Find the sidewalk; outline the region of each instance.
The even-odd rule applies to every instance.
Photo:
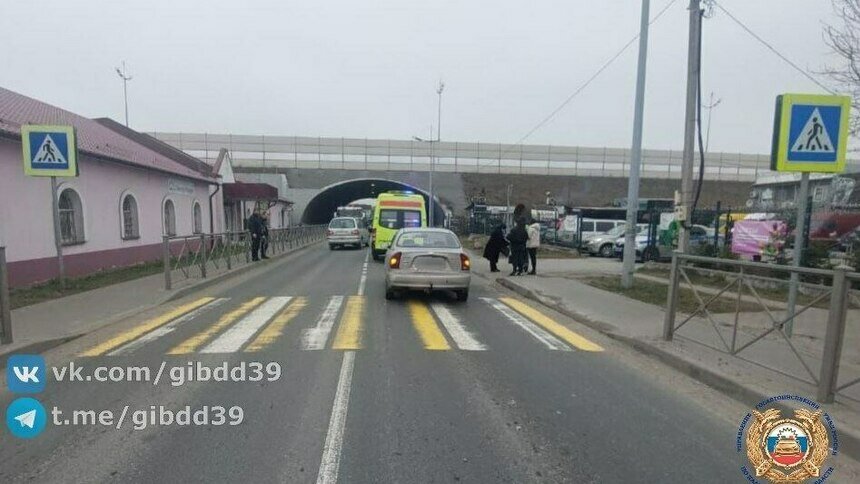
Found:
[[[603,275],[620,276],[621,263],[610,259],[588,258],[568,260],[538,260],[538,276],[508,277],[506,272],[490,273],[487,261],[473,252],[473,272],[560,312],[615,339],[630,345],[639,351],[654,357],[752,407],[766,398],[774,395],[791,394],[814,398],[816,390],[807,371],[785,343],[776,338],[766,337],[735,356],[713,348],[721,347],[720,335],[730,343],[734,313],[714,315],[719,331],[705,318],[694,318],[678,330],[672,343],[661,338],[664,315],[663,308],[590,286],[580,279],[584,277]],[[860,453],[860,384],[846,389],[836,397],[836,403],[821,406],[836,420],[840,438],[840,450],[857,459]],[[826,311],[811,309],[795,323],[793,343],[817,379]],[[849,313],[839,381],[843,383],[860,375],[860,312],[853,309]],[[737,334],[738,343],[743,344],[770,327],[771,321],[763,311],[754,313],[744,313]],[[638,282],[654,284],[660,281],[637,277]],[[781,372],[764,367],[763,363],[785,370]],[[687,317],[679,314],[676,325]]]
[[[173,289],[164,290],[164,274],[152,275],[12,310],[13,344],[0,345],[0,369],[6,365],[4,355],[18,352],[39,353],[58,345],[154,307],[252,270],[271,269],[288,256],[310,246],[306,246],[275,255],[267,262],[244,265],[204,279],[181,279],[174,277]]]

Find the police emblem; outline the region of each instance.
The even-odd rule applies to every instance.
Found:
[[[821,474],[821,468],[830,451],[828,432],[822,420],[823,410],[811,411],[803,408],[794,410],[794,418],[783,418],[779,409],[772,408],[762,412],[752,411],[755,421],[750,424],[746,437],[747,457],[754,468],[756,477],[762,477],[774,483],[798,483],[810,478],[818,478]]]

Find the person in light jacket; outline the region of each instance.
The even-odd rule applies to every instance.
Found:
[[[528,273],[532,275],[536,275],[536,259],[537,251],[540,245],[540,225],[538,222],[534,222],[527,227],[528,239],[526,245],[531,269]]]

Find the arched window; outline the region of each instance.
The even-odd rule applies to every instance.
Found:
[[[201,207],[199,202],[195,201],[193,204],[193,234],[199,234],[203,232],[202,212]]]
[[[139,220],[137,203],[134,197],[130,194],[126,194],[122,199],[121,214],[122,212],[122,239],[134,239],[139,238]]]
[[[61,242],[66,245],[83,243],[85,240],[82,203],[80,197],[77,192],[70,188],[66,188],[60,193],[58,201],[58,207],[60,222]]]
[[[172,200],[168,199],[164,201],[163,214],[163,218],[164,234],[170,236],[176,236],[176,217],[174,204]]]

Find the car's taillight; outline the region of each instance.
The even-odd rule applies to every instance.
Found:
[[[461,270],[466,271],[470,270],[471,263],[470,259],[466,254],[462,253],[460,254]]]
[[[352,232],[352,235],[359,235],[359,231],[358,229],[354,229]]]
[[[401,260],[402,254],[401,252],[397,252],[393,254],[389,260],[389,267],[393,269],[399,269]]]
[[[327,236],[328,234],[329,236],[334,234],[333,230],[329,229],[326,232]]]

